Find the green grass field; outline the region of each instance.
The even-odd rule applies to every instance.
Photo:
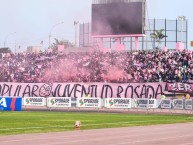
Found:
[[[86,129],[112,128],[126,127],[133,126],[140,126],[160,124],[171,124],[176,123],[193,122],[193,116],[189,115],[154,115],[146,114],[142,115],[136,114],[116,114],[108,113],[110,114],[104,113],[84,113],[80,112],[76,113],[56,112],[0,112],[0,135],[24,134],[31,133],[59,132],[71,130],[74,130],[74,121],[80,120],[82,124],[81,129],[85,130]]]

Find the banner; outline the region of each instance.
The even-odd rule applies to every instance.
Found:
[[[149,108],[150,109],[154,109],[158,108],[158,103],[156,99],[149,99],[148,109]]]
[[[47,100],[47,106],[50,107],[57,107],[70,108],[71,106],[71,98],[56,97],[49,97]]]
[[[168,51],[168,48],[167,47],[163,47],[162,50],[166,52]]]
[[[185,109],[188,110],[192,110],[193,108],[193,100],[191,99],[187,100],[185,100]]]
[[[165,91],[165,87],[166,83],[133,83],[129,84],[103,83],[61,83],[63,84],[57,83],[51,84],[35,83],[31,84],[23,83],[0,83],[0,96],[14,96],[29,97],[27,96],[34,97],[65,97],[80,98],[85,97],[85,94],[89,92],[93,98],[94,97],[103,99],[108,98],[147,98],[151,95],[153,99],[160,99],[161,94]]]
[[[78,98],[77,101],[77,107],[81,107],[92,108],[100,108],[101,106],[101,99],[97,98]]]
[[[184,100],[182,99],[175,99],[172,101],[173,109],[178,109],[180,110],[184,109]]]
[[[22,109],[22,98],[18,98],[6,97],[0,97],[0,110],[9,111],[21,111]]]
[[[177,43],[176,44],[176,50],[183,51],[184,49],[184,43],[179,42]]]
[[[165,100],[161,100],[161,109],[171,109],[172,105],[172,100],[168,99],[163,99]]]
[[[42,106],[40,107],[45,106],[45,98],[41,97],[24,97],[24,103],[23,101],[25,107],[26,106]]]
[[[64,51],[64,45],[58,45],[58,52]]]
[[[117,108],[118,110],[118,108],[122,109],[126,109],[131,108],[131,99],[129,99],[115,98],[114,99],[112,98],[113,99],[109,98],[105,100],[106,102],[106,103],[105,107],[110,108]]]
[[[52,49],[48,49],[47,51],[48,53],[52,53],[54,51]]]
[[[149,99],[136,99],[136,108],[141,109],[148,109]]]
[[[167,90],[170,92],[176,92],[189,93],[193,93],[193,84],[185,83],[167,83]]]

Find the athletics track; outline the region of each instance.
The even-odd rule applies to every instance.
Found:
[[[7,136],[0,136],[0,145],[193,145],[193,123],[179,123],[181,124],[163,125],[158,125],[138,127],[117,128],[111,129],[102,129],[92,130],[80,131],[82,130],[75,131],[71,131],[54,133],[32,134],[21,135]]]

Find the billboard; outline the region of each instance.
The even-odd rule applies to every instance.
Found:
[[[41,107],[45,106],[45,98],[41,97],[24,97],[24,101],[23,102],[24,106],[41,106]]]
[[[78,98],[77,101],[77,107],[84,108],[84,107],[89,108],[100,108],[101,106],[101,99],[97,98]]]
[[[128,109],[132,107],[132,103],[131,105],[132,102],[130,98],[108,98],[107,100],[106,98],[106,102],[105,106],[108,108],[117,108],[124,109]]]
[[[47,101],[48,108],[49,107],[56,107],[67,108],[71,107],[71,98],[67,97],[69,98],[65,97],[49,97]]]
[[[136,106],[136,108],[141,109],[148,109],[149,99],[137,99],[135,100]]]
[[[115,2],[117,3],[97,4],[92,4],[92,35],[118,35],[137,34],[143,34],[143,24],[144,22],[143,17],[145,17],[143,13],[144,7],[144,3],[142,2],[126,2],[128,3],[122,2]]]
[[[171,109],[172,107],[172,100],[168,99],[163,99],[165,100],[161,100],[161,109]]]
[[[182,109],[180,110],[184,109],[184,100],[182,99],[176,99],[172,100],[173,102],[172,101],[173,109],[180,109],[178,110]]]
[[[21,111],[22,109],[22,98],[18,98],[6,97],[0,97],[0,110],[7,111]]]
[[[185,109],[188,110],[192,110],[193,108],[193,100],[192,99],[189,99],[185,100]]]
[[[149,104],[148,105],[149,109],[156,109],[158,106],[158,101],[155,99],[149,99],[149,103],[148,101]]]

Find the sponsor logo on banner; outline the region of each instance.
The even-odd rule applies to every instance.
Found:
[[[185,109],[190,110],[192,110],[193,108],[193,100],[185,100]]]
[[[101,99],[97,98],[78,98],[77,101],[77,106],[80,107],[97,108],[100,108],[101,106]]]
[[[161,109],[171,109],[171,105],[172,103],[170,102],[173,102],[169,99],[163,99],[165,100],[161,100]]]
[[[108,108],[124,108],[122,109],[127,108],[131,108],[131,99],[126,99],[118,98],[112,99],[108,98],[110,99],[106,99],[106,103],[107,101],[106,106]]]
[[[71,98],[61,97],[49,97],[48,100],[48,107],[65,107],[63,108],[67,107],[67,108],[71,107]]]
[[[173,109],[184,109],[184,104],[182,103],[184,103],[183,100],[184,99],[174,99],[172,105],[173,103]]]
[[[24,97],[24,106],[44,106],[45,102],[45,98],[41,97]]]
[[[83,106],[84,104],[84,99],[80,99],[79,102],[80,106]]]
[[[148,103],[149,106],[147,107],[154,109],[158,108],[157,107],[157,100],[155,99],[149,99],[149,105]]]
[[[22,109],[22,98],[18,98],[6,97],[0,97],[0,110],[9,111],[21,111]]]
[[[147,109],[148,108],[149,100],[150,99],[136,99],[136,108],[143,109]]]

